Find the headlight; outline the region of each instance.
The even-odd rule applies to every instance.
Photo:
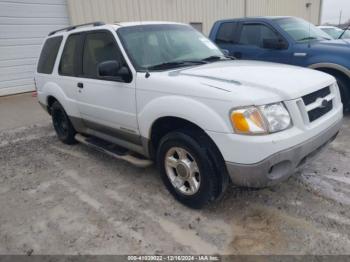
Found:
[[[269,132],[272,133],[280,131],[288,128],[291,124],[291,119],[289,114],[287,110],[282,103],[277,103],[275,104],[265,105],[259,107],[264,116],[266,121],[268,122]]]
[[[282,103],[276,103],[267,105],[255,107],[255,106],[232,110],[231,115],[231,121],[235,132],[240,134],[253,135],[265,134],[272,133],[284,130],[291,126],[291,120],[290,116],[288,112]]]

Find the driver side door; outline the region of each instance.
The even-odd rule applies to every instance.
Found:
[[[127,64],[112,32],[108,30],[95,30],[85,33],[84,42],[82,53],[82,66],[81,75],[75,86],[78,90],[78,107],[82,119],[87,128],[91,130],[110,135],[114,137],[123,136],[122,138],[129,138],[136,137],[139,135],[136,115],[135,82],[132,77],[132,73]],[[115,77],[101,77],[97,68],[100,64],[107,61],[114,61],[130,73],[129,78],[123,78],[116,73]]]

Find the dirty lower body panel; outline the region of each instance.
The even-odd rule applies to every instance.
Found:
[[[333,141],[336,137],[342,124],[342,120],[335,124],[317,136],[291,148],[277,153],[258,163],[249,165],[230,163],[232,162],[225,162],[232,181],[235,185],[257,188],[269,186],[273,185],[286,179],[304,165],[306,161],[312,158],[324,148],[328,144]]]

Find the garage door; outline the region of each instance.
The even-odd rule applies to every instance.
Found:
[[[34,90],[33,75],[36,63],[44,37],[51,31],[68,25],[69,21],[66,0],[0,0],[0,96],[30,91]]]

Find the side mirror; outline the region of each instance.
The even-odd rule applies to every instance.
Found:
[[[287,49],[288,47],[287,43],[284,40],[280,39],[273,38],[271,39],[263,39],[263,48],[270,49],[274,49],[278,50]]]
[[[115,60],[108,60],[110,61],[105,61],[98,64],[97,68],[98,74],[101,77],[116,77],[118,76],[118,72],[121,68],[121,66],[119,62]]]
[[[225,49],[221,49],[222,53],[226,56],[229,56],[230,54],[229,50]]]

